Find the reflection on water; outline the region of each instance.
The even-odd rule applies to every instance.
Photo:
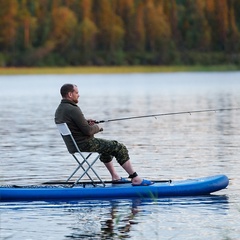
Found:
[[[119,140],[127,145],[133,163],[139,175],[151,179],[181,179],[220,174],[226,174],[230,179],[229,188],[218,193],[226,195],[197,198],[156,199],[150,201],[144,200],[129,200],[67,203],[4,203],[1,207],[1,236],[11,239],[105,239],[128,239],[194,239],[232,239],[237,239],[240,234],[239,178],[240,138],[240,111],[226,111],[224,112],[177,115],[106,123],[101,126],[105,129],[98,137]],[[68,153],[53,121],[54,112],[60,101],[59,89],[64,82],[72,82],[78,85],[80,93],[80,105],[86,116],[100,120],[105,120],[124,117],[173,112],[219,108],[240,107],[240,73],[197,73],[86,75],[0,76],[0,85],[3,90],[0,96],[0,145],[1,151],[0,184],[34,184],[54,180],[65,180],[75,167],[75,162]],[[98,162],[95,169],[104,180],[109,180],[109,175],[102,163]],[[122,177],[126,177],[126,173],[116,164],[117,169]]]
[[[148,199],[139,199],[115,201],[110,201],[110,207],[108,212],[104,212],[99,227],[99,220],[96,222],[93,221],[90,228],[85,226],[84,222],[88,224],[90,220],[84,221],[86,215],[81,211],[78,223],[78,228],[74,227],[72,235],[67,237],[75,239],[76,237],[80,239],[87,236],[90,237],[99,237],[99,239],[127,239],[132,237],[131,231],[142,230],[138,233],[140,238],[151,237],[154,239],[161,236],[161,232],[160,229],[146,229],[142,228],[144,223],[141,219],[148,217],[152,221],[154,215],[157,216],[160,214],[159,208],[162,211],[171,207],[173,211],[180,211],[181,208],[187,205],[188,208],[205,208],[205,214],[210,214],[210,211],[217,212],[213,214],[225,215],[228,208],[228,198],[225,196],[206,196],[198,198],[177,198],[156,200]],[[144,206],[148,206],[147,211]],[[159,225],[161,221],[157,220]],[[86,217],[90,217],[88,213]],[[137,227],[138,223],[141,227]],[[79,211],[79,208],[74,210]],[[210,205],[206,207],[205,205]]]
[[[47,237],[47,234],[55,232],[58,237],[59,225],[67,232],[64,236],[68,239],[128,239],[134,236],[144,240],[146,236],[155,239],[161,238],[161,235],[165,232],[168,227],[167,234],[171,235],[173,230],[171,225],[174,218],[178,216],[185,215],[185,224],[184,228],[188,229],[191,219],[184,214],[193,215],[196,212],[206,217],[211,215],[214,220],[226,215],[229,208],[228,203],[228,197],[223,195],[211,195],[213,196],[173,198],[153,199],[132,199],[89,201],[79,201],[63,203],[49,202],[31,202],[9,203],[3,203],[2,207],[2,216],[14,214],[13,224],[16,224],[13,233],[17,230],[23,232],[19,235],[13,235],[13,237],[18,237],[25,240],[31,228],[33,228],[35,236]],[[44,229],[48,229],[46,233],[39,229],[34,229],[35,224],[28,222],[29,226],[17,222],[19,218],[24,215],[28,220],[37,219],[41,216],[48,216],[52,218],[51,229],[48,228],[49,221],[48,217],[44,217],[45,223],[41,224]],[[162,212],[168,212],[167,216]],[[3,236],[5,235],[5,231],[3,231]],[[148,225],[149,221],[152,224]],[[214,222],[211,226],[214,227]],[[155,228],[157,224],[158,229]]]

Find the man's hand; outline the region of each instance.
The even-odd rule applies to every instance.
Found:
[[[90,126],[94,125],[96,120],[90,119],[87,120],[87,121]]]
[[[95,123],[96,125],[95,121],[97,120],[89,119],[87,121],[90,126],[94,125]],[[99,129],[99,132],[103,131],[103,128],[98,125]]]

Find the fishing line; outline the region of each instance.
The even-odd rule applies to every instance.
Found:
[[[187,114],[199,113],[212,112],[217,112],[228,111],[239,110],[240,108],[222,108],[218,109],[212,109],[198,110],[184,111],[178,112],[162,113],[146,115],[137,116],[127,117],[111,119],[105,120],[95,121],[95,123],[103,123],[117,121],[129,120],[134,119],[147,118],[151,117],[164,116],[176,115]]]

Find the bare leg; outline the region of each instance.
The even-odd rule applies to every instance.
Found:
[[[129,160],[122,165],[122,166],[126,172],[130,175],[134,173],[135,172],[131,164],[130,160]],[[137,176],[133,178],[132,181],[133,184],[141,184],[142,180],[139,176]]]
[[[110,173],[112,177],[113,182],[115,180],[119,180],[120,178],[115,169],[112,162],[113,161],[106,163],[104,163],[106,167]]]
[[[106,167],[110,173],[112,177],[113,182],[115,180],[119,180],[120,178],[115,169],[113,165],[113,162],[111,161],[112,162],[104,163]],[[125,162],[122,166],[125,171],[130,175],[134,173],[135,172],[131,164],[130,160],[127,160],[129,161]],[[139,176],[137,176],[133,178],[132,181],[133,184],[141,184],[142,180]]]

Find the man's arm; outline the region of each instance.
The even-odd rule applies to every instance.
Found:
[[[80,130],[84,135],[91,136],[98,132],[102,131],[102,129],[99,125],[95,124],[95,121],[91,119],[87,120],[85,119],[84,115],[81,110],[80,108],[77,108],[72,115],[73,120]]]

